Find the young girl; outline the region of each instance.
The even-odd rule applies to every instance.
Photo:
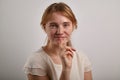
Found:
[[[41,23],[42,27],[46,33],[48,38],[47,44],[46,45],[41,47],[38,51],[32,54],[28,59],[24,67],[25,73],[27,74],[28,78],[28,80],[92,80],[91,65],[91,64],[87,57],[83,54],[79,52],[72,47],[71,40],[70,40],[72,32],[77,28],[77,21],[72,11],[68,5],[64,3],[60,2],[61,3],[54,3],[49,6],[48,7],[45,11],[42,17]]]

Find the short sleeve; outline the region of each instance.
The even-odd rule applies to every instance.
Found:
[[[84,63],[84,72],[86,72],[91,71],[92,67],[91,68],[91,63],[87,56],[85,54],[83,55]]]
[[[43,58],[39,53],[35,53],[30,56],[28,58],[24,66],[24,70],[26,74],[30,74],[34,75],[43,76],[47,75],[47,70],[46,72],[47,68],[46,63]]]

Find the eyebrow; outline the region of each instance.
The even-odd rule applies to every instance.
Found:
[[[62,22],[65,24],[70,24],[70,22]]]
[[[49,25],[56,24],[58,23],[52,22],[48,24],[51,24]]]
[[[64,22],[61,24],[70,24],[70,22]],[[58,24],[55,22],[50,22],[52,23],[48,23],[52,25],[53,24]]]

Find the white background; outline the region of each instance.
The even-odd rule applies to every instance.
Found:
[[[45,40],[46,36],[41,28],[39,24],[41,19],[41,16],[45,8],[50,4],[54,2],[61,1],[66,2],[72,9],[75,14],[78,21],[78,29],[73,33],[72,38],[73,44],[75,48],[82,51],[86,54],[87,54],[92,63],[93,69],[93,79],[96,80],[120,80],[120,27],[120,0],[0,0],[0,80],[25,80],[26,78],[23,69],[24,64],[28,56],[33,52],[37,50],[42,46],[45,44]]]

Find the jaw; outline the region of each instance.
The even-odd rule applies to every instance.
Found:
[[[57,38],[56,36],[53,36],[49,37],[49,44],[52,46],[56,46],[56,47],[60,45],[68,45],[66,44],[70,41],[70,37],[69,36],[65,36],[61,38],[60,39],[57,35]]]
[[[54,39],[54,45],[61,46],[66,45],[68,41],[66,38],[56,38],[58,39]]]

